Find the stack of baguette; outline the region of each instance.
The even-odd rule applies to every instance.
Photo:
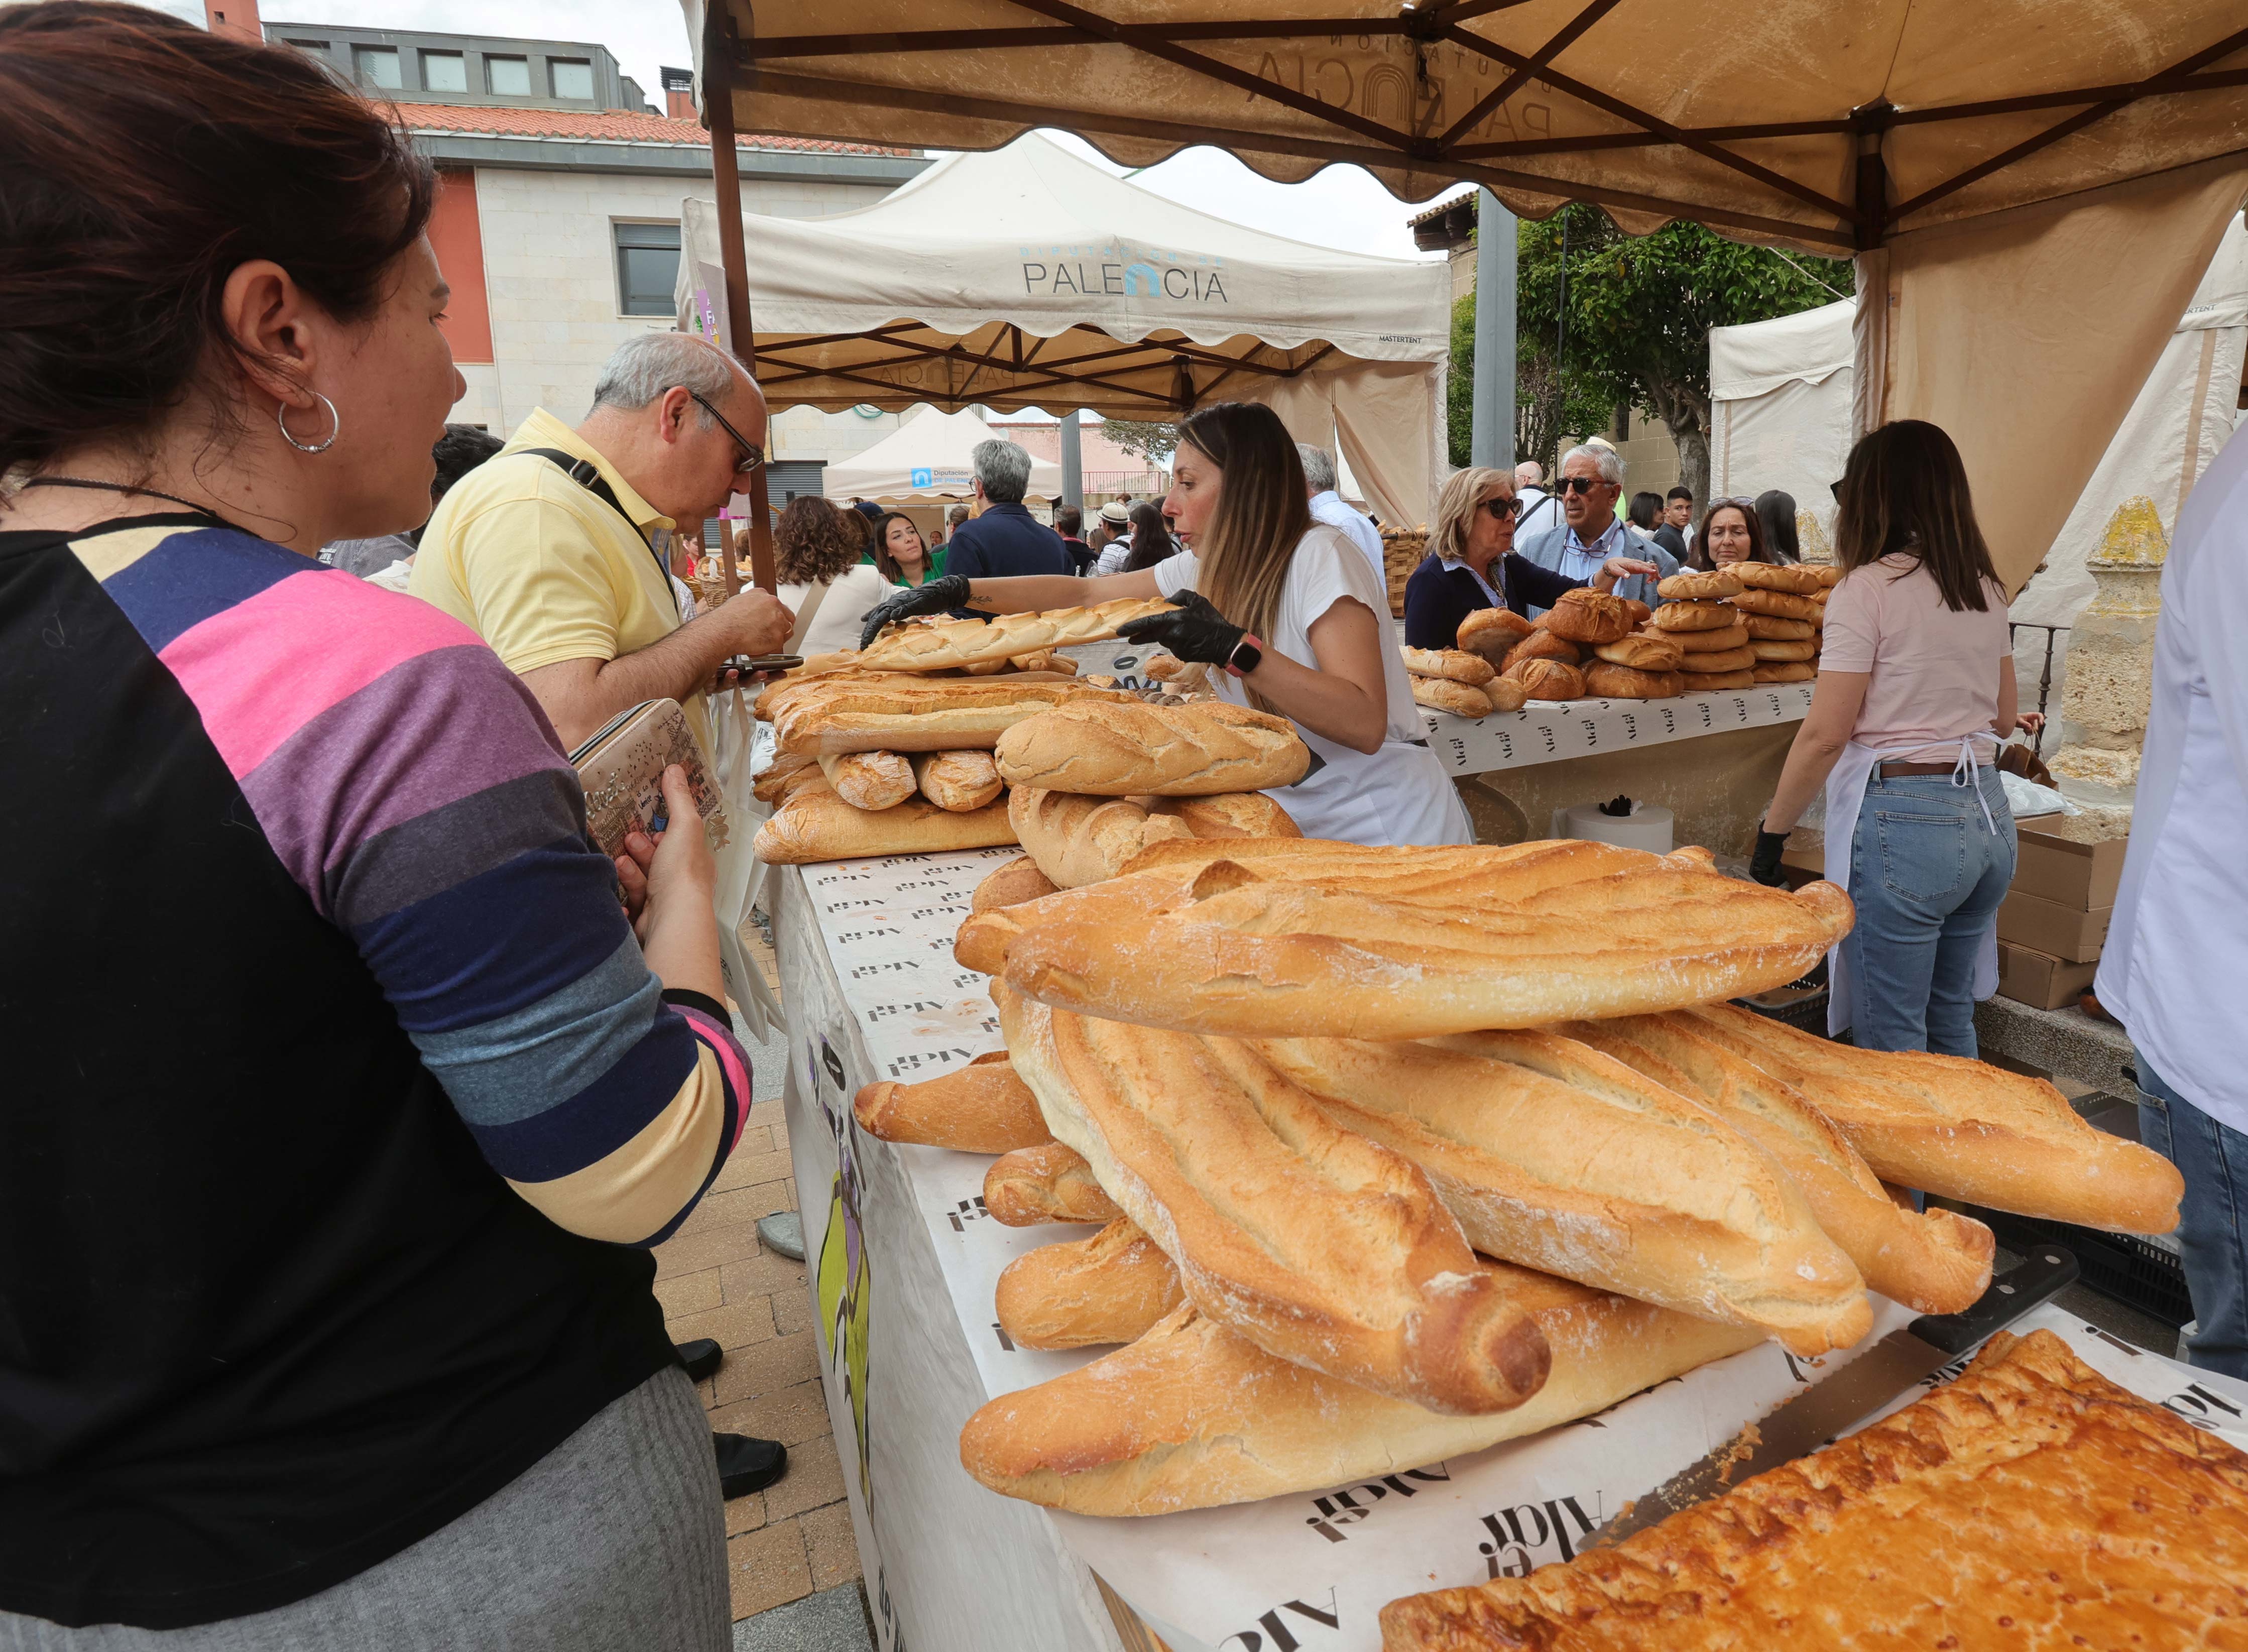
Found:
[[[2087,1126],[2048,1086],[1955,1058],[1868,1053],[1790,1030],[1721,1000],[1794,976],[1849,924],[1847,898],[1821,884],[1793,895],[1720,878],[1701,850],[1661,858],[1590,842],[1396,851],[1282,838],[1155,842],[1109,881],[1068,888],[1019,864],[987,878],[955,946],[961,963],[991,974],[1008,1052],[921,1086],[870,1085],[856,1102],[860,1126],[886,1139],[996,1154],[985,1204],[1008,1223],[1097,1223],[1017,1259],[998,1282],[999,1324],[1027,1348],[1120,1347],[1067,1376],[990,1402],[963,1431],[963,1463],[994,1491],[1086,1513],[1140,1515],[1261,1498],[1421,1465],[1556,1425],[1766,1338],[1815,1355],[1866,1334],[1869,1288],[1927,1313],[1959,1311],[1987,1285],[1994,1247],[1986,1228],[1942,1209],[1919,1214],[1890,1196],[1889,1182],[2026,1214],[2142,1232],[2174,1226],[2182,1184],[2166,1160]]]
[[[1502,711],[1518,710],[1529,696],[1519,680],[1501,677],[1496,667],[1483,655],[1462,648],[1435,650],[1402,647],[1400,651],[1408,673],[1414,699],[1421,705],[1471,719]]]

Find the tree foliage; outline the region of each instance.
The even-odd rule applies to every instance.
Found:
[[[1126,453],[1156,463],[1169,457],[1178,447],[1180,426],[1176,421],[1148,421],[1107,418],[1102,425],[1103,434]]]

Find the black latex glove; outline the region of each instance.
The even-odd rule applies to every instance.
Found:
[[[1769,887],[1782,887],[1785,881],[1782,867],[1782,857],[1789,833],[1765,831],[1759,826],[1756,844],[1750,863],[1750,875],[1753,881]]]
[[[1119,636],[1135,644],[1159,644],[1182,661],[1224,667],[1246,634],[1245,628],[1230,624],[1207,600],[1193,591],[1183,591],[1169,600],[1175,605],[1172,611],[1129,620],[1119,627]]]
[[[970,594],[970,580],[965,576],[949,574],[927,581],[920,586],[903,590],[881,602],[864,615],[860,647],[863,649],[871,644],[886,626],[906,619],[964,607]]]

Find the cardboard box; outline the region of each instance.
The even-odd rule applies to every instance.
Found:
[[[2018,825],[2018,860],[2012,888],[2017,894],[2050,901],[2078,912],[2092,912],[2111,908],[2114,901],[2128,839],[2117,839],[2094,844],[2080,843],[2044,832],[2031,825]]]
[[[2074,1003],[2084,991],[2091,986],[2097,969],[2097,962],[2074,963],[2030,949],[2004,942],[1998,945],[1999,965],[1998,995],[2038,1008],[2053,1009]]]
[[[1997,923],[1998,939],[2073,963],[2088,963],[2098,959],[2112,913],[2112,906],[2087,912],[2017,890],[2008,895],[1999,908]]]

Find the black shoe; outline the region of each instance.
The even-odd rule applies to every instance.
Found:
[[[763,1490],[782,1479],[787,1470],[787,1452],[781,1443],[737,1434],[714,1433],[712,1436],[723,1497],[729,1500]]]
[[[700,1382],[715,1374],[723,1364],[724,1354],[720,1344],[715,1339],[701,1339],[675,1345],[676,1355],[692,1380]]]

